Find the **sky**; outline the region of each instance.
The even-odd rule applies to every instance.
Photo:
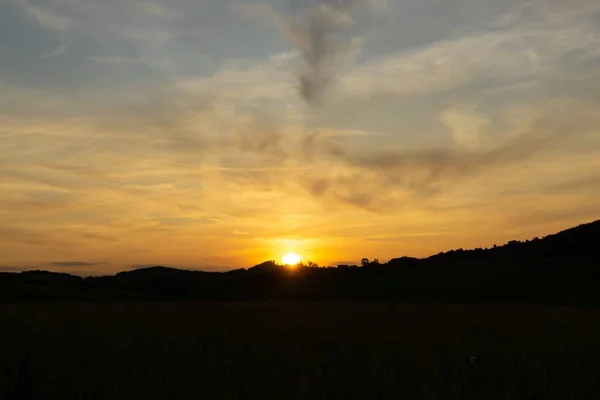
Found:
[[[189,269],[220,270],[247,267],[294,252],[320,265],[356,263],[363,257],[385,260],[406,255],[422,257],[455,248],[474,248],[533,238],[600,218],[600,2],[593,0],[272,0],[263,2],[235,0],[0,0],[0,271],[43,269],[86,275],[108,274],[149,265],[165,265]]]

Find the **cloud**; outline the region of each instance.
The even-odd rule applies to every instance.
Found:
[[[0,272],[10,272],[8,273],[20,272],[25,270],[28,269],[23,267],[9,266],[1,266],[0,264]]]
[[[73,261],[61,261],[57,262],[53,262],[49,264],[60,267],[91,267],[106,264],[105,262],[93,262]]]
[[[338,1],[321,0],[308,3],[295,18],[278,11],[264,3],[235,4],[231,8],[240,12],[247,17],[258,17],[272,23],[282,35],[286,39],[298,49],[304,60],[304,65],[298,75],[298,95],[311,106],[316,107],[323,104],[326,94],[334,84],[337,77],[344,67],[360,53],[363,45],[363,39],[352,34],[350,29],[356,25],[358,17],[363,13],[382,12],[388,3],[380,0],[372,1],[346,0]]]
[[[42,26],[48,29],[54,33],[59,44],[53,49],[39,55],[38,58],[41,60],[45,60],[56,57],[66,52],[67,48],[65,41],[66,34],[72,24],[71,20],[65,16],[55,12],[50,8],[32,4],[27,0],[14,0],[22,9],[27,16],[35,21]]]
[[[67,46],[63,44],[61,44],[51,51],[47,53],[42,54],[39,58],[42,60],[52,58],[58,56],[62,54],[67,50]]]
[[[17,3],[21,5],[25,13],[31,18],[37,21],[41,25],[54,31],[63,32],[69,28],[71,24],[70,20],[62,15],[55,13],[51,9],[28,3],[26,0],[16,0]]]
[[[590,174],[590,169],[594,170],[599,166],[595,165],[590,165],[582,177],[579,176],[575,178],[557,180],[557,182],[548,183],[543,189],[543,193],[565,194],[568,193],[589,193],[595,196],[600,195],[600,175],[594,173]]]
[[[86,59],[103,63],[112,64],[130,64],[141,63],[141,60],[134,58],[121,57],[113,56],[93,56],[91,57],[87,57]]]
[[[491,127],[491,122],[489,118],[477,110],[476,106],[472,105],[457,105],[446,109],[441,113],[440,117],[443,123],[451,130],[453,139],[457,144],[464,147],[475,148],[481,145],[485,139],[486,131]]]
[[[502,171],[541,155],[556,152],[559,147],[597,131],[600,115],[592,106],[575,101],[565,100],[546,104],[535,110],[528,110],[528,116],[520,115],[512,123],[513,129],[497,137],[495,141],[488,141],[485,146],[473,145],[469,136],[466,146],[406,150],[400,149],[371,149],[351,150],[336,139],[322,139],[316,146],[328,160],[313,172],[306,174],[302,183],[309,193],[317,198],[333,198],[352,205],[374,211],[392,210],[405,204],[413,203],[415,199],[430,198],[452,184],[496,170]],[[464,135],[482,124],[488,125],[486,117],[463,110],[459,113],[451,112],[454,132],[463,141]]]
[[[600,11],[600,7],[594,6],[590,13],[558,12],[546,12],[539,21],[521,21],[504,29],[492,31],[476,31],[461,37],[449,38],[429,43],[423,46],[404,50],[366,61],[349,71],[340,78],[337,102],[349,97],[364,99],[384,95],[395,95],[408,96],[443,91],[476,81],[489,85],[503,87],[509,82],[526,78],[542,79],[568,61],[567,55],[577,52],[581,58],[593,54],[600,48],[600,34],[594,27],[593,13]]]
[[[136,9],[141,11],[149,15],[162,18],[168,18],[177,16],[179,13],[174,7],[170,7],[155,1],[149,0],[128,0],[129,4]]]
[[[298,17],[286,15],[263,3],[236,4],[233,8],[248,16],[263,18],[275,25],[285,38],[300,50],[305,63],[298,76],[299,93],[303,99],[313,106],[322,104],[326,93],[330,92],[336,82],[336,96],[330,103],[347,101],[350,97],[362,99],[388,94],[405,96],[447,90],[475,80],[487,80],[487,84],[504,85],[508,81],[525,77],[539,77],[557,66],[566,54],[575,51],[581,52],[580,57],[596,54],[600,45],[600,36],[592,30],[593,22],[587,13],[565,13],[560,17],[548,10],[540,22],[523,21],[495,31],[476,31],[464,36],[432,42],[420,47],[407,49],[364,62],[351,68],[346,68],[361,50],[362,41],[351,28],[361,20],[360,16],[365,14],[364,8],[358,10],[356,5],[364,3],[352,1],[332,2],[320,0],[304,8]]]
[[[248,106],[253,103],[264,101],[274,101],[289,100],[295,91],[287,69],[298,54],[289,51],[272,55],[266,60],[249,62],[233,61],[227,62],[211,76],[180,80],[176,86],[183,92],[202,94],[204,96],[209,96],[221,102],[216,105],[222,107],[224,112],[229,112],[235,106]]]
[[[305,67],[299,75],[299,94],[310,106],[319,106],[324,100],[325,92],[331,87],[338,72],[344,65],[349,52],[360,47],[360,41],[347,38],[341,31],[355,23],[344,6],[337,6],[323,2],[315,5],[307,11],[305,26],[294,24],[290,26],[291,37],[302,52],[305,62]]]

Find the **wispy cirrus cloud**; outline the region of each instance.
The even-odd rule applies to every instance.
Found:
[[[70,27],[71,23],[70,19],[62,15],[55,12],[50,8],[25,0],[15,0],[17,4],[21,6],[26,15],[33,19],[41,25],[52,30],[60,32],[64,32]]]
[[[132,64],[141,63],[142,61],[138,59],[132,58],[113,56],[93,56],[91,57],[87,57],[88,60],[96,61],[98,62],[110,64]]]
[[[476,105],[468,105],[466,104],[453,106],[443,111],[440,115],[441,120],[451,130],[453,139],[458,145],[471,148],[475,148],[481,145],[487,137],[486,132],[489,128],[491,124],[490,119],[476,109]]]
[[[60,44],[59,46],[47,53],[42,54],[39,58],[42,60],[52,58],[58,56],[62,54],[67,50],[67,46],[63,44]]]
[[[394,94],[408,96],[451,89],[475,80],[488,80],[488,84],[503,86],[509,81],[526,77],[544,77],[549,70],[556,68],[566,55],[574,51],[592,51],[600,46],[600,34],[591,34],[584,28],[575,28],[571,26],[563,26],[548,31],[544,28],[481,34],[432,44],[424,48],[393,55],[388,55],[380,59],[367,62],[342,78],[340,84],[340,97],[349,96],[362,98],[379,95]]]

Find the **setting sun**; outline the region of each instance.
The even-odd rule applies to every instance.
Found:
[[[301,256],[295,253],[286,253],[282,258],[282,260],[283,264],[288,265],[296,265],[301,262],[302,258]]]

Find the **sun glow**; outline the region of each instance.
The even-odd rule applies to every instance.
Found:
[[[284,265],[288,265],[291,266],[299,264],[301,262],[302,258],[301,256],[295,253],[287,253],[282,257],[282,261]]]

